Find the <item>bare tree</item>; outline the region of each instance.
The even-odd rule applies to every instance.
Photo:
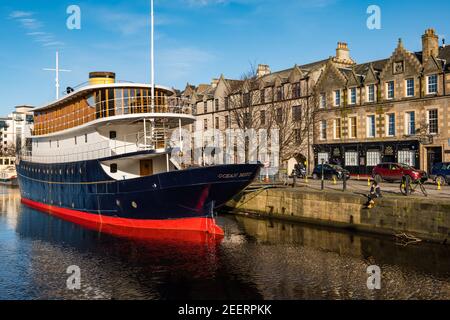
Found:
[[[0,150],[0,156],[7,157],[14,157],[16,153],[16,148],[15,144],[10,143],[5,146],[6,147],[1,147]]]
[[[251,64],[249,70],[241,76],[241,79],[237,81],[229,81],[228,89],[225,94],[228,100],[227,106],[230,111],[230,120],[237,128],[245,130],[252,129],[256,130],[263,129],[269,129],[273,123],[271,115],[265,103],[264,104],[266,97],[261,98],[264,91],[259,89],[259,84],[257,80],[257,72],[254,64]]]
[[[317,121],[318,101],[317,95],[314,91],[311,95],[304,96],[299,99],[287,99],[274,103],[274,117],[276,126],[279,130],[280,158],[281,162],[285,162],[293,158],[299,161],[307,160],[309,155],[314,129]]]

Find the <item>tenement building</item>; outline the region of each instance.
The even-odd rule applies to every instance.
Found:
[[[343,165],[355,174],[370,174],[374,166],[382,162],[400,162],[429,171],[434,162],[450,161],[450,118],[449,114],[450,100],[450,47],[439,46],[439,39],[433,29],[428,29],[422,37],[422,52],[409,52],[400,40],[392,55],[387,59],[354,65],[349,68],[339,68],[330,61],[327,65],[317,85],[316,89],[320,97],[315,130],[314,147],[315,163],[326,162]]]
[[[240,80],[226,79],[222,76],[210,84],[195,86],[188,85],[183,95],[189,99],[196,110],[197,118],[196,130],[224,130],[228,128],[278,128],[280,132],[280,160],[290,171],[294,162],[304,161],[309,164],[325,162],[343,165],[354,174],[370,174],[374,166],[381,162],[400,162],[427,170],[436,162],[450,161],[450,118],[448,111],[450,100],[450,48],[439,44],[439,39],[434,29],[428,29],[422,37],[422,50],[418,52],[408,51],[400,39],[391,57],[361,64],[357,63],[351,58],[347,43],[339,43],[334,57],[272,73],[268,65],[259,65],[255,73]]]

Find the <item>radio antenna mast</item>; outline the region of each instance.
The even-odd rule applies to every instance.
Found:
[[[52,68],[45,68],[42,70],[47,71],[54,71],[56,74],[55,80],[56,94],[56,100],[60,99],[59,98],[59,90],[60,86],[59,79],[59,73],[62,72],[71,72],[71,70],[60,69],[59,66],[59,53],[57,50],[56,55],[56,65],[54,69]]]
[[[155,84],[154,57],[154,0],[151,0],[151,111],[154,112],[155,108]]]

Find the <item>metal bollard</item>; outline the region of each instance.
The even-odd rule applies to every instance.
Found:
[[[343,191],[345,192],[347,189],[347,178],[344,174],[343,181]]]
[[[295,174],[293,176],[293,183],[292,187],[295,188],[296,186],[296,180],[297,178]]]
[[[405,184],[406,194],[408,197],[411,193],[410,187],[411,179],[411,178],[408,174],[405,178]]]

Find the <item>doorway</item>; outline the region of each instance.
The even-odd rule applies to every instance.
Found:
[[[151,160],[141,160],[140,163],[140,175],[143,176],[148,176],[153,174],[153,161]]]
[[[431,173],[433,166],[435,163],[439,163],[442,162],[442,147],[429,147],[431,148],[427,148],[427,167],[428,173]]]

